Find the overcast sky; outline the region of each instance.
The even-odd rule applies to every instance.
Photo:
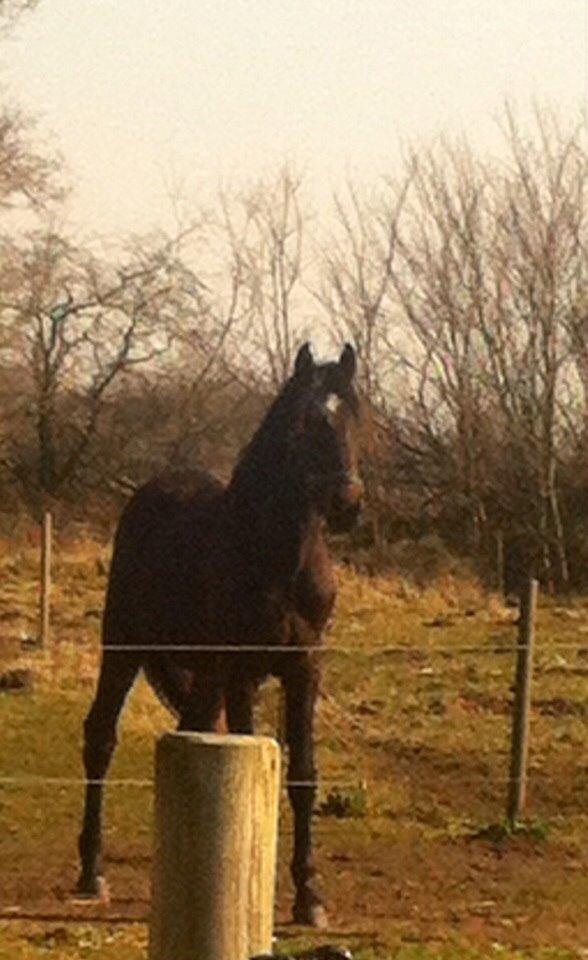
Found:
[[[0,76],[10,97],[39,117],[41,132],[52,137],[66,159],[76,192],[71,207],[78,223],[107,232],[146,229],[165,217],[167,184],[180,182],[188,196],[196,196],[224,177],[252,177],[287,155],[308,168],[310,180],[319,199],[349,169],[369,176],[395,163],[399,138],[429,138],[439,131],[468,131],[483,150],[499,148],[495,119],[506,95],[528,109],[532,97],[550,101],[571,117],[587,99],[587,0],[201,0],[42,0],[37,10],[20,23],[17,33],[3,46]]]

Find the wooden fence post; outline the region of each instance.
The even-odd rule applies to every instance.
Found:
[[[40,595],[40,627],[39,643],[42,648],[48,643],[50,626],[51,569],[52,549],[52,516],[49,511],[45,511],[43,516],[41,536],[41,572]]]
[[[532,673],[538,586],[537,580],[531,578],[522,589],[519,621],[518,644],[513,708],[511,754],[507,816],[509,824],[514,827],[525,805],[526,795],[526,768],[527,762]]]
[[[180,732],[165,735],[157,742],[155,784],[155,846],[149,957],[155,960],[245,960],[257,954],[272,953],[272,938],[278,815],[280,754],[277,743],[269,737],[223,735]]]

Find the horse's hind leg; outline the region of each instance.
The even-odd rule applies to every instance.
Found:
[[[86,778],[85,804],[82,830],[79,837],[79,850],[81,861],[81,871],[76,892],[86,896],[95,896],[99,894],[99,861],[101,841],[101,813],[103,789],[102,781],[106,774],[116,742],[116,727],[118,716],[139,669],[139,659],[137,655],[122,651],[106,650],[103,656],[96,694],[84,724],[84,747],[83,756]]]
[[[253,703],[257,685],[252,681],[247,679],[242,679],[237,676],[231,680],[227,686],[226,695],[226,712],[228,729],[230,733],[243,734],[254,734]]]
[[[225,696],[225,687],[224,682],[213,677],[198,677],[181,710],[178,730],[183,731],[214,732],[222,733],[226,732]]]

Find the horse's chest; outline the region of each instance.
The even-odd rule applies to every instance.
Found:
[[[333,576],[317,577],[303,569],[287,588],[237,591],[230,602],[225,596],[225,603],[217,607],[215,630],[218,639],[231,637],[231,642],[261,644],[274,646],[306,645],[322,631],[333,609],[336,590]]]

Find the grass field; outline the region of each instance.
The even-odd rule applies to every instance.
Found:
[[[328,636],[318,720],[318,758],[322,783],[315,822],[316,858],[333,928],[318,936],[288,925],[291,891],[288,874],[290,819],[285,802],[282,815],[277,922],[280,950],[295,952],[321,941],[346,943],[359,958],[531,958],[545,960],[588,956],[588,600],[540,603],[533,705],[527,820],[513,836],[503,829],[508,759],[513,652],[493,653],[494,646],[511,648],[516,642],[515,614],[469,582],[445,574],[427,588],[398,577],[367,578],[341,567],[338,612]],[[0,544],[0,673],[16,666],[31,670],[32,687],[19,692],[0,692],[0,908],[0,960],[89,957],[119,960],[145,956],[150,864],[151,788],[112,785],[107,789],[105,847],[111,904],[81,908],[69,901],[76,874],[76,841],[82,794],[81,783],[36,783],[32,777],[80,779],[81,722],[90,702],[96,674],[100,618],[107,568],[107,550],[89,542],[56,549],[52,639],[47,651],[23,650],[22,640],[37,633],[37,550]],[[138,683],[125,710],[111,778],[150,779],[154,737],[171,723],[144,683]],[[259,704],[259,729],[273,732],[277,708],[276,690],[270,686]]]

